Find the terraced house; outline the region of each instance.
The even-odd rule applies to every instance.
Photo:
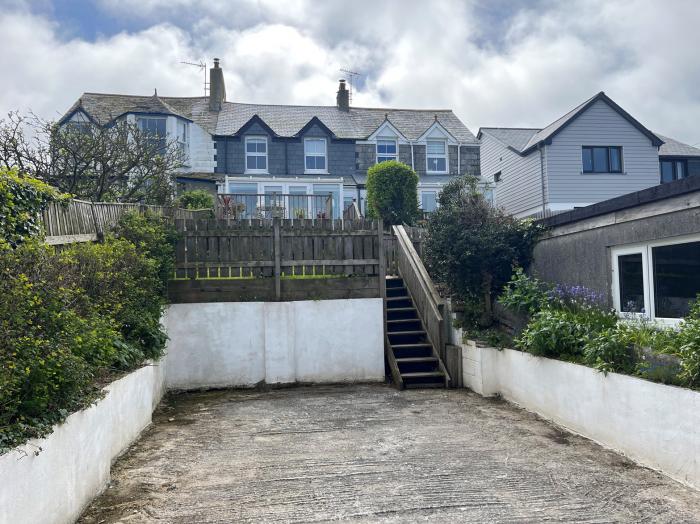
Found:
[[[449,109],[427,110],[354,107],[350,105],[350,94],[344,80],[340,81],[334,106],[263,105],[227,101],[222,67],[217,59],[210,71],[210,95],[201,97],[169,97],[84,93],[65,115],[60,122],[90,120],[103,126],[116,119],[126,118],[161,136],[177,136],[188,154],[188,165],[178,177],[179,189],[205,187],[217,192],[231,204],[235,213],[243,217],[278,214],[287,218],[325,216],[329,213],[336,217],[355,200],[363,213],[365,209],[367,169],[379,162],[395,159],[413,167],[420,179],[417,198],[424,211],[434,211],[440,190],[451,177],[466,173],[479,176],[479,142],[461,120]]]

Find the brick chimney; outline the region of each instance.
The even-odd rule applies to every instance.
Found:
[[[223,70],[219,67],[219,58],[214,58],[214,66],[210,70],[209,101],[209,106],[211,111],[220,111],[222,107],[222,102],[226,101],[226,93],[223,74]]]
[[[339,88],[337,94],[337,108],[342,111],[348,112],[350,107],[349,96],[349,92],[346,87],[346,81],[342,78],[339,82]]]

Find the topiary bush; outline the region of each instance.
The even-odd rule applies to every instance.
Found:
[[[41,213],[50,202],[65,200],[68,197],[42,181],[21,174],[15,169],[0,168],[0,249],[4,246],[15,247],[29,238],[41,234]]]
[[[417,192],[418,176],[410,166],[397,161],[384,161],[373,166],[368,170],[366,183],[367,193],[367,202],[368,218],[381,218],[387,225],[402,224],[412,225],[418,217],[418,207]]]

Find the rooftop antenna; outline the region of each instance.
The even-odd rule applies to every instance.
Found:
[[[209,89],[209,83],[207,80],[207,63],[201,60],[197,63],[188,61],[180,61],[181,64],[190,65],[198,68],[203,71],[204,77],[204,81],[203,85],[204,91],[204,96],[207,96]]]
[[[352,105],[353,89],[354,81],[355,77],[363,76],[360,73],[349,70],[350,69],[341,68],[339,71],[348,75],[349,95],[349,104]]]

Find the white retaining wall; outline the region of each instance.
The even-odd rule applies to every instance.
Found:
[[[0,524],[73,523],[82,511],[109,483],[111,462],[131,444],[151,421],[151,414],[161,399],[164,389],[164,367],[157,364],[143,367],[110,384],[104,398],[94,405],[71,415],[46,438],[32,440],[27,444],[0,456]],[[34,454],[39,448],[43,449],[38,455]]]
[[[463,373],[464,385],[483,396],[500,395],[506,399],[614,450],[621,452],[638,463],[659,470],[672,478],[700,490],[700,392],[669,386],[615,373],[604,374],[588,367],[535,356],[509,349],[477,348],[472,342],[462,345]]]
[[[250,387],[264,381],[269,384],[284,384],[298,382],[325,382],[384,381],[383,321],[382,302],[379,298],[268,303],[258,302],[174,304],[168,308],[165,321],[169,337],[166,375],[168,388],[181,389],[216,387]]]

